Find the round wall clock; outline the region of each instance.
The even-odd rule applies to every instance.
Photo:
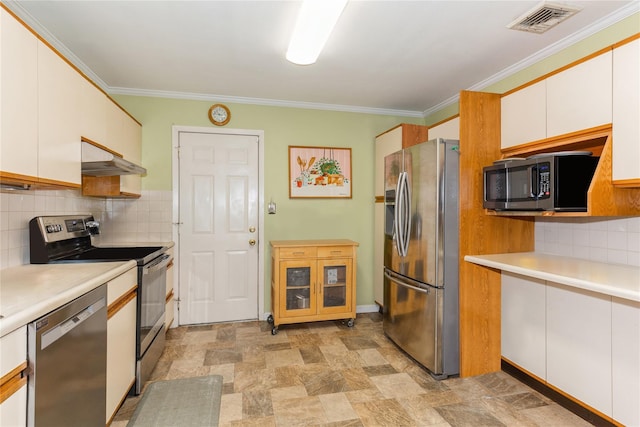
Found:
[[[214,125],[221,126],[226,125],[230,121],[231,115],[229,108],[225,105],[221,104],[215,104],[210,107],[208,114],[210,120]]]

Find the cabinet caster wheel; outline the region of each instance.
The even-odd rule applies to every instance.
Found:
[[[353,320],[352,318],[348,320],[346,324],[347,324],[347,326],[351,328],[352,327],[354,326],[354,318]]]
[[[278,334],[278,330],[277,327],[273,327],[271,331],[272,336],[273,335],[277,335]]]
[[[274,320],[273,315],[269,315],[267,319],[267,322],[272,325],[274,324]]]

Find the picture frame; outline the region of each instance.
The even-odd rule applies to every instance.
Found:
[[[289,198],[352,198],[352,171],[351,148],[337,147],[289,146]]]

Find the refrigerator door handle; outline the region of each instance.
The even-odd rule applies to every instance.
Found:
[[[415,291],[427,294],[429,294],[431,290],[422,287],[418,285],[418,282],[413,280],[406,277],[399,278],[393,273],[388,272],[390,271],[384,270],[384,276],[391,281],[397,284]],[[411,284],[415,282],[415,285]]]
[[[403,204],[404,213],[404,227],[403,250],[403,256],[407,256],[409,248],[410,237],[411,227],[411,214],[412,210],[411,205],[411,194],[410,187],[408,179],[408,173],[404,171],[403,186],[403,192],[405,200]]]
[[[402,172],[398,177],[397,186],[396,184],[395,203],[394,228],[394,239],[396,242],[396,248],[399,255],[402,256],[402,246],[403,248],[401,228],[402,218],[401,211],[402,213],[402,199],[401,195],[402,191]]]

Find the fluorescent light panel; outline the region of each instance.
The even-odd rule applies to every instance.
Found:
[[[298,65],[307,65],[315,63],[318,57],[330,35],[348,0],[304,0],[299,12],[294,30],[286,55],[287,60]]]

